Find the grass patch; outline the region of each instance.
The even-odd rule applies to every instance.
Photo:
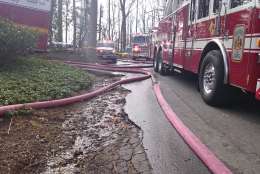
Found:
[[[29,58],[19,58],[10,60],[0,65],[0,105],[8,105],[12,104],[25,103],[37,101],[44,101],[54,99],[58,99],[71,96],[74,93],[84,89],[88,89],[92,83],[92,79],[85,71],[71,67],[67,65],[61,63],[51,62],[37,58],[33,57]]]

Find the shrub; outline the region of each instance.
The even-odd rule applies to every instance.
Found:
[[[0,18],[0,58],[6,58],[10,56],[14,56],[18,54],[24,53],[34,47],[37,40],[38,34],[37,32],[24,26],[18,25],[6,19]]]
[[[6,63],[0,65],[0,105],[5,105],[21,103],[25,103],[37,101],[42,101],[54,99],[58,99],[71,96],[77,92],[81,90],[85,90],[89,88],[92,83],[92,79],[85,71],[71,67],[67,65],[60,63],[50,62],[33,56],[33,57],[20,58],[12,59]]]

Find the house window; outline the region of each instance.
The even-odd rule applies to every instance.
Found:
[[[209,15],[209,0],[199,0],[199,6],[198,11],[199,11],[198,15],[198,19],[206,17]]]

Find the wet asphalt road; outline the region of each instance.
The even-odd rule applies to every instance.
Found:
[[[126,113],[129,113],[129,118],[142,128],[144,132],[144,138],[143,142],[150,162],[152,167],[155,174],[205,174],[210,173],[208,170],[192,151],[189,148],[180,137],[165,117],[160,108],[153,93],[151,80],[144,81],[123,86],[132,91],[127,97],[126,100],[127,102],[125,107]]]
[[[190,75],[161,76],[155,73],[156,78],[159,82],[163,93],[166,99],[180,118],[202,141],[205,144],[235,173],[240,174],[260,174],[260,103],[255,101],[250,101],[245,97],[239,98],[237,103],[225,108],[216,108],[206,105],[202,100],[199,93],[196,88],[196,76]],[[141,126],[144,131],[144,144],[147,149],[147,153],[155,173],[169,174],[167,173],[200,174],[209,173],[207,169],[185,144],[164,116],[160,108],[152,91],[151,82],[148,80],[143,82],[126,85],[127,88],[133,91],[127,98],[126,111],[129,115],[131,119]]]

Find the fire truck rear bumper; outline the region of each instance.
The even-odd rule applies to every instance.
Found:
[[[257,82],[256,93],[256,99],[260,100],[260,80],[259,78]]]

